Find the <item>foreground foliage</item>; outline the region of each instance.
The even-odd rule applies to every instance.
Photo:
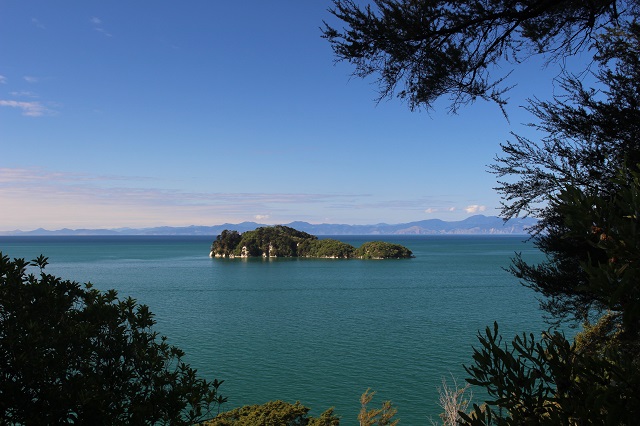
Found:
[[[506,156],[498,170],[505,175],[518,175],[521,179],[512,184],[504,183],[502,189],[507,196],[506,212],[535,211],[542,217],[534,243],[547,257],[546,261],[533,266],[517,256],[510,270],[526,284],[544,297],[542,306],[556,323],[565,320],[584,323],[585,329],[572,344],[560,333],[545,333],[539,343],[530,335],[517,336],[509,345],[502,345],[497,326],[478,337],[482,347],[474,352],[474,365],[466,370],[472,375],[468,382],[486,388],[492,398],[484,409],[478,407],[464,420],[472,425],[559,424],[592,424],[635,425],[640,417],[640,134],[640,26],[634,23],[602,37],[598,46],[600,64],[599,81],[607,90],[602,93],[583,89],[576,78],[566,84],[571,102],[558,100],[540,105],[538,111],[550,136],[539,145],[524,139],[505,147]],[[548,202],[543,208],[533,204],[544,196],[538,191],[545,191]]]
[[[540,120],[539,129],[547,135],[539,142],[523,138],[503,146],[504,155],[493,170],[501,176],[507,176],[509,181],[501,182],[499,188],[505,199],[503,214],[507,217],[518,214],[536,214],[540,219],[535,243],[547,256],[548,260],[533,266],[517,255],[511,271],[525,284],[544,296],[542,307],[556,320],[591,321],[609,310],[620,312],[622,306],[609,300],[609,290],[618,297],[622,294],[612,290],[618,285],[612,282],[605,291],[599,288],[599,281],[592,281],[594,268],[606,267],[611,256],[599,244],[598,238],[626,233],[632,245],[637,233],[634,207],[636,202],[631,195],[621,200],[619,192],[628,190],[634,186],[632,172],[637,171],[640,157],[640,25],[632,24],[611,32],[599,40],[597,58],[599,69],[595,75],[600,90],[584,88],[579,78],[572,77],[565,80],[566,97],[559,97],[552,102],[535,102],[532,107]],[[629,286],[625,286],[625,294],[634,295]],[[577,203],[581,204],[580,211],[575,210]]]
[[[362,78],[372,76],[378,84],[380,99],[396,95],[407,102],[410,108],[432,108],[438,99],[447,97],[453,112],[461,106],[479,99],[495,101],[502,107],[506,102],[505,92],[511,87],[504,81],[510,70],[503,71],[505,63],[518,64],[537,54],[544,55],[549,62],[559,61],[581,51],[605,28],[630,19],[637,13],[638,4],[637,0],[600,0],[596,1],[566,0],[547,1],[529,0],[508,2],[497,0],[376,0],[369,2],[359,2],[351,0],[333,0],[333,7],[330,11],[339,21],[339,25],[326,23],[322,34],[330,43],[337,60],[350,62],[355,68],[354,75]]]
[[[537,342],[532,334],[516,336],[509,345],[504,344],[498,332],[498,327],[495,323],[493,330],[487,327],[486,334],[479,334],[480,348],[474,349],[474,364],[466,368],[471,377],[467,382],[486,388],[490,397],[483,406],[475,405],[471,414],[461,413],[463,424],[478,426],[489,425],[516,425],[529,424],[552,425],[587,424],[634,425],[640,417],[640,372],[636,360],[621,351],[610,348],[599,354],[581,350],[559,333],[544,333],[541,340]]]
[[[376,392],[368,389],[361,395],[360,401],[361,405],[361,409],[358,415],[359,426],[395,426],[399,423],[399,419],[394,420],[394,418],[397,413],[397,409],[393,406],[391,401],[383,401],[381,408],[368,408]]]
[[[241,407],[218,415],[215,419],[203,423],[204,426],[277,426],[281,425],[300,426],[338,426],[340,422],[338,417],[333,414],[333,409],[328,409],[316,418],[308,415],[310,409],[297,402],[293,404],[279,400],[259,405],[250,405]]]
[[[470,389],[471,385],[468,383],[462,387],[458,386],[456,378],[452,376],[453,381],[453,385],[449,386],[445,378],[442,378],[442,387],[438,389],[439,397],[438,405],[442,410],[439,416],[443,426],[458,426],[467,410],[472,405],[473,393]],[[436,421],[430,420],[433,426],[437,425]]]
[[[210,382],[198,377],[196,371],[182,361],[185,353],[152,330],[155,321],[147,306],[138,304],[131,298],[119,299],[115,290],[104,292],[44,273],[48,258],[41,257],[29,263],[21,259],[11,260],[0,252],[0,424],[62,424],[73,423],[96,424],[192,424],[210,415],[209,410],[227,399],[218,394],[219,381]],[[27,274],[28,268],[39,269],[39,274]]]
[[[216,418],[203,423],[202,426],[278,426],[282,425],[293,426],[340,426],[340,418],[334,414],[333,408],[328,409],[317,417],[308,416],[310,409],[299,402],[293,404],[279,400],[259,405],[248,405],[219,414]],[[375,394],[368,389],[360,397],[361,408],[358,416],[358,426],[396,426],[400,420],[394,420],[397,411],[390,401],[384,401],[380,408],[371,408],[370,404]]]

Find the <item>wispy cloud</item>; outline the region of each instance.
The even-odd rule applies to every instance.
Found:
[[[0,198],[11,207],[0,209],[0,226],[16,227],[27,218],[31,218],[32,228],[55,222],[65,227],[89,226],[88,221],[95,227],[132,226],[151,226],[161,224],[180,225],[210,223],[225,221],[258,219],[263,220],[282,220],[272,215],[254,212],[269,212],[299,218],[301,212],[309,210],[309,205],[317,206],[312,210],[320,210],[344,196],[333,194],[278,193],[233,193],[177,191],[154,186],[154,180],[149,178],[118,176],[103,176],[24,168],[0,168]]]
[[[405,199],[380,199],[372,194],[356,194],[352,200],[340,200],[340,204],[331,205],[337,209],[360,210],[369,210],[378,209],[402,211],[406,211],[423,212],[428,214],[440,211],[450,211],[442,206],[452,203],[451,202],[436,196],[427,196],[413,197],[410,195]]]
[[[34,76],[24,76],[23,79],[27,82],[33,84],[37,83],[39,82],[39,78]]]
[[[473,214],[486,211],[487,207],[483,205],[469,205],[464,209],[467,213],[472,214]]]
[[[112,37],[112,34],[105,30],[102,24],[102,20],[101,19],[96,17],[91,17],[90,21],[93,26],[94,30],[101,33],[107,37]]]
[[[6,84],[7,82],[7,78],[5,76],[1,75],[0,76],[0,84]]]
[[[442,207],[440,208],[427,208],[427,209],[423,211],[428,214],[439,213],[452,213],[457,211],[458,209],[455,207]],[[465,211],[469,212],[469,209],[474,206],[470,206],[466,208],[465,207]],[[484,211],[484,206],[477,206],[483,209],[481,210]]]
[[[46,27],[36,18],[32,18],[31,21],[32,24],[38,28],[42,29],[46,29]]]
[[[140,227],[165,225],[178,226],[197,224],[214,224],[255,220],[264,223],[286,223],[293,220],[332,221],[339,223],[376,223],[381,220],[398,219],[397,223],[425,213],[443,213],[454,212],[473,214],[487,210],[486,206],[474,205],[456,209],[449,200],[427,197],[415,199],[388,199],[371,194],[232,192],[194,191],[163,188],[162,180],[151,177],[75,173],[39,168],[0,168],[0,198],[4,207],[0,210],[0,229],[33,229],[46,226],[50,229],[87,227],[102,228],[127,226]]]
[[[0,106],[15,108],[22,110],[22,115],[26,116],[35,117],[43,116],[52,112],[44,106],[39,102],[35,101],[31,102],[18,101],[12,100],[0,100]]]
[[[13,91],[9,93],[12,96],[19,97],[36,98],[40,97],[35,93],[30,91]]]

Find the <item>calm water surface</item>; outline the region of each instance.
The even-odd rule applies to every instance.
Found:
[[[0,251],[11,257],[33,258],[42,253],[50,258],[49,273],[82,282],[90,281],[99,289],[117,288],[121,296],[130,296],[149,306],[156,315],[159,331],[188,353],[187,360],[208,378],[224,379],[223,393],[230,397],[226,408],[278,399],[306,404],[316,414],[333,405],[345,425],[357,424],[360,394],[369,387],[379,392],[373,403],[391,398],[398,410],[403,425],[426,425],[440,413],[437,400],[442,377],[464,379],[463,363],[469,364],[477,332],[497,320],[505,337],[524,331],[537,332],[546,328],[534,294],[503,270],[515,252],[522,252],[526,259],[537,261],[541,255],[520,236],[433,236],[335,237],[356,246],[374,239],[400,243],[412,249],[416,257],[408,260],[261,259],[231,260],[207,258],[213,237],[0,237]]]

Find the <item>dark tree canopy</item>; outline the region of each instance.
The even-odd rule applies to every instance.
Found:
[[[68,424],[73,423],[99,425],[146,424],[192,424],[214,414],[208,410],[225,401],[217,392],[220,381],[209,382],[198,377],[196,371],[182,361],[184,352],[169,343],[152,330],[155,320],[147,307],[130,298],[120,300],[114,290],[104,292],[44,273],[47,258],[41,257],[31,263],[20,259],[11,260],[0,252],[0,424]],[[40,267],[40,274],[27,274],[27,268]]]
[[[513,1],[489,0],[375,0],[365,3],[349,0],[333,0],[334,7],[329,11],[342,22],[343,28],[324,22],[323,35],[331,44],[337,59],[347,61],[355,66],[354,75],[360,77],[374,76],[377,80],[381,99],[395,95],[407,101],[410,108],[431,108],[436,100],[442,97],[449,97],[451,111],[455,112],[460,106],[479,99],[492,100],[503,106],[505,102],[504,92],[509,88],[504,80],[508,73],[502,73],[496,66],[506,61],[516,63],[523,61],[532,55],[542,54],[550,61],[556,61],[590,46],[597,34],[637,15],[638,0],[535,0]]]
[[[504,175],[518,177],[513,184],[503,183],[507,212],[534,211],[542,218],[534,241],[548,259],[534,266],[517,256],[510,270],[525,283],[543,296],[542,305],[557,321],[569,318],[583,322],[585,329],[572,345],[561,334],[545,335],[540,343],[531,336],[516,337],[509,346],[502,343],[495,328],[478,337],[482,347],[474,352],[474,365],[467,368],[470,383],[484,387],[490,395],[486,408],[476,407],[471,415],[465,415],[463,425],[560,424],[598,424],[635,425],[638,421],[640,374],[640,115],[640,26],[633,22],[605,35],[598,42],[599,82],[605,89],[600,92],[583,88],[576,79],[567,79],[568,98],[534,103],[534,110],[548,136],[539,144],[522,138],[504,147],[505,156],[495,168]],[[540,208],[532,204],[547,199],[549,203]]]
[[[590,195],[575,187],[570,187],[564,190],[552,204],[563,218],[568,230],[564,236],[571,239],[578,245],[589,245],[592,254],[581,263],[586,279],[586,285],[573,291],[586,297],[601,311],[607,312],[608,316],[618,320],[620,333],[619,339],[636,343],[640,347],[640,171],[621,168],[614,182],[619,187],[611,197]]]
[[[604,357],[580,350],[560,333],[544,333],[542,339],[536,340],[532,334],[524,334],[517,336],[507,345],[499,334],[495,323],[492,331],[488,326],[486,332],[478,335],[481,346],[474,350],[473,364],[465,368],[471,377],[466,381],[487,390],[488,397],[483,406],[474,405],[474,410],[468,414],[462,413],[460,424],[469,426],[568,425],[636,425],[640,412],[640,370],[635,359],[619,351],[607,351]]]
[[[498,190],[503,196],[503,217],[508,218],[519,215],[542,216],[543,202],[566,185],[573,185],[593,194],[609,194],[616,188],[612,183],[618,169],[625,163],[634,164],[640,162],[640,26],[635,23],[605,34],[598,40],[596,57],[598,68],[594,75],[599,89],[585,87],[578,77],[567,74],[560,82],[564,91],[551,100],[533,100],[528,109],[539,121],[531,126],[544,136],[539,142],[515,135],[516,140],[502,145],[503,154],[490,169],[500,178],[507,177],[511,179],[499,182]]]
[[[587,199],[600,200],[594,205],[620,205],[619,195],[633,186],[633,174],[640,163],[640,25],[630,24],[602,36],[597,45],[598,70],[595,75],[601,90],[585,88],[577,77],[567,76],[563,83],[567,93],[550,101],[534,101],[530,109],[540,122],[535,126],[544,136],[540,142],[516,136],[516,140],[502,146],[503,152],[492,169],[502,180],[497,189],[503,196],[503,217],[508,218],[518,215],[533,215],[540,218],[535,243],[547,256],[547,260],[538,265],[530,265],[517,256],[511,270],[525,284],[544,295],[543,306],[556,319],[570,318],[585,322],[590,313],[619,309],[594,293],[585,265],[605,264],[610,257],[583,235],[576,235],[576,220],[568,221],[566,196],[558,198],[565,191],[579,191]],[[605,223],[592,221],[593,227],[605,227]],[[627,215],[633,214],[620,208],[616,214]],[[580,232],[588,232],[583,227]]]

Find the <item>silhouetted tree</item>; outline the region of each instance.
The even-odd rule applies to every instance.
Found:
[[[169,344],[152,329],[155,321],[147,306],[138,304],[131,298],[119,299],[115,290],[104,292],[44,273],[47,258],[41,256],[32,262],[17,259],[11,260],[0,252],[0,424],[62,424],[75,423],[100,425],[143,424],[192,424],[209,415],[209,409],[227,400],[218,393],[219,381],[210,382],[198,377],[196,371],[183,362],[183,350]],[[39,268],[39,274],[28,274],[28,268]]]
[[[449,97],[451,110],[455,112],[460,106],[479,98],[495,101],[501,106],[505,104],[504,93],[509,87],[504,85],[504,78],[509,74],[495,75],[503,61],[518,63],[535,54],[544,54],[550,62],[576,53],[589,45],[604,28],[613,27],[636,16],[638,5],[637,0],[534,0],[512,1],[490,0],[375,0],[363,3],[350,0],[333,0],[334,7],[329,11],[342,22],[343,28],[325,22],[323,35],[331,44],[337,59],[347,61],[355,66],[354,75],[361,77],[374,76],[377,80],[381,99],[395,95],[407,101],[411,109],[422,107],[431,108],[437,98]]]
[[[536,340],[532,334],[516,336],[509,344],[504,343],[498,332],[498,327],[495,323],[493,330],[487,328],[485,334],[479,334],[480,347],[474,350],[474,364],[466,368],[471,377],[468,382],[486,389],[489,397],[481,407],[475,404],[472,413],[460,413],[462,419],[459,424],[472,426],[507,425],[636,425],[640,414],[640,370],[635,359],[624,352],[610,349],[599,355],[579,350],[560,333],[544,333],[542,339]]]
[[[542,305],[557,320],[572,318],[586,323],[586,329],[571,345],[560,333],[546,334],[540,343],[531,336],[516,337],[509,346],[502,344],[496,328],[478,337],[482,347],[474,352],[474,365],[466,369],[472,376],[469,382],[486,388],[491,396],[485,407],[475,407],[473,414],[465,416],[465,424],[477,425],[562,424],[593,424],[632,425],[638,422],[640,402],[640,222],[640,112],[640,26],[634,23],[602,37],[598,45],[600,66],[598,78],[602,91],[584,90],[574,78],[567,87],[572,103],[558,100],[536,105],[549,136],[539,145],[523,138],[505,148],[507,156],[497,168],[503,175],[520,177],[515,184],[503,183],[502,190],[512,204],[506,204],[505,209],[534,211],[542,218],[534,241],[548,259],[533,266],[517,256],[511,269],[524,283],[544,296]],[[532,203],[546,200],[548,204],[538,207]],[[544,196],[536,186],[543,186]]]
[[[503,218],[530,214],[540,218],[534,243],[547,255],[548,260],[538,265],[530,265],[517,255],[511,270],[525,284],[545,296],[542,306],[558,320],[567,318],[585,322],[591,314],[616,308],[595,294],[584,267],[586,263],[593,265],[606,263],[606,254],[575,234],[575,223],[568,222],[564,202],[547,202],[569,187],[580,191],[587,197],[598,199],[605,204],[611,204],[620,191],[629,188],[633,181],[630,173],[637,169],[640,162],[640,25],[634,23],[602,36],[597,45],[599,70],[595,75],[599,89],[586,89],[576,77],[567,77],[564,81],[566,96],[558,97],[552,101],[534,101],[530,109],[541,122],[535,127],[545,135],[540,142],[521,137],[503,146],[503,155],[491,169],[502,178],[506,178],[497,189],[503,194]]]

